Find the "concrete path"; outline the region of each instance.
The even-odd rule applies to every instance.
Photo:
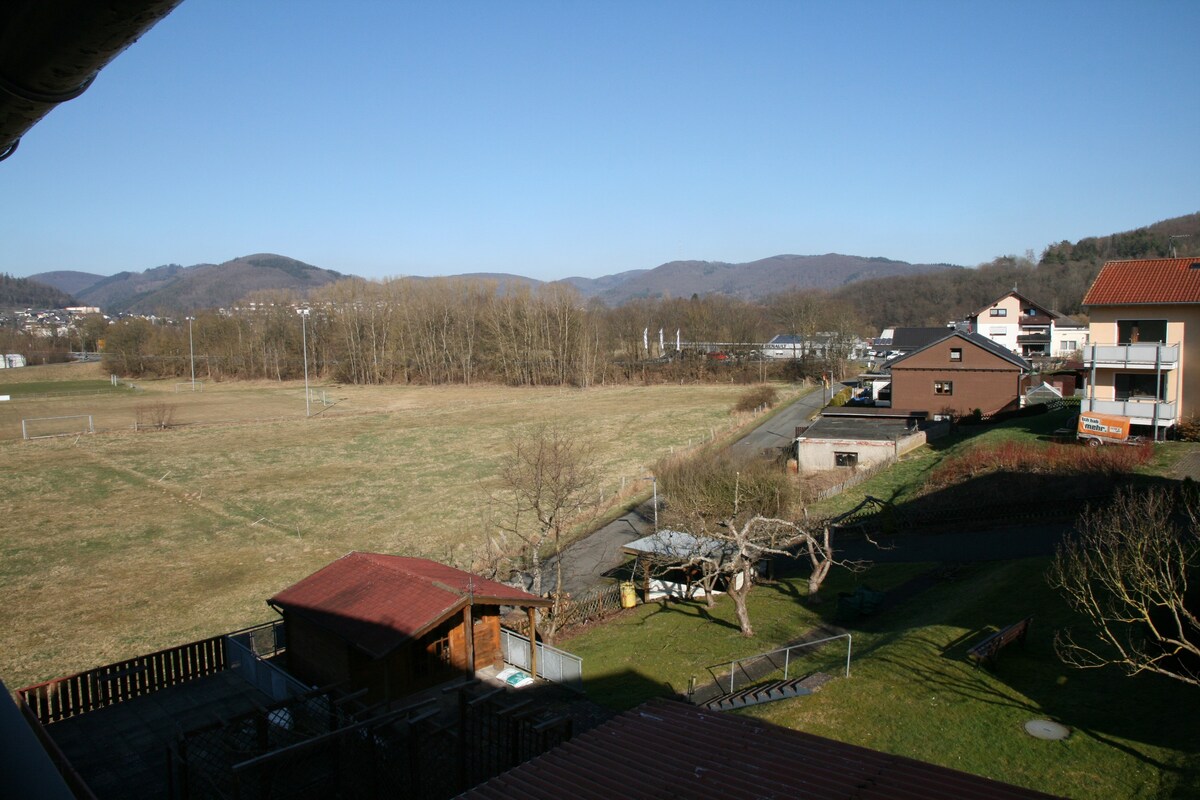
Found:
[[[621,565],[628,557],[620,551],[626,544],[653,532],[653,513],[652,504],[648,502],[638,508],[568,546],[564,552],[564,568],[563,581],[564,591],[576,597],[605,580],[605,573]],[[548,559],[543,576],[543,586],[552,587],[554,580],[554,559]]]
[[[1172,470],[1172,474],[1179,479],[1190,478],[1195,481],[1200,481],[1200,447],[1187,453],[1181,457]]]

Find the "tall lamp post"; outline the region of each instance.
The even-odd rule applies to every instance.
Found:
[[[302,340],[304,371],[305,385],[306,413],[306,417],[310,416],[310,402],[307,363],[306,325],[306,321],[310,311],[307,307],[297,310],[302,319]]]
[[[196,388],[194,357],[193,322],[195,317],[189,316],[187,318],[189,330],[189,351],[191,370],[191,388],[194,393]]]

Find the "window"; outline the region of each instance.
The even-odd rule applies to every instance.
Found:
[[[935,395],[953,395],[953,381],[934,381],[934,391]]]
[[[1166,330],[1167,324],[1166,320],[1119,320],[1117,324],[1118,330],[1118,344],[1132,344],[1141,342],[1160,343],[1166,343]]]
[[[962,362],[962,348],[950,348],[950,362]]]
[[[857,464],[857,452],[841,452],[835,451],[834,453],[836,466],[841,467],[855,467]]]
[[[1156,375],[1150,374],[1117,373],[1114,377],[1115,399],[1120,401],[1134,399],[1153,399],[1156,395],[1160,401],[1165,401],[1166,380],[1156,380]]]
[[[1071,352],[1079,349],[1077,340],[1063,340],[1060,347],[1060,351],[1065,352]]]
[[[993,308],[989,310],[989,316],[994,317],[1007,317],[1007,309],[1003,308]]]

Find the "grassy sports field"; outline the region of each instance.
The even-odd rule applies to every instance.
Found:
[[[325,387],[329,408],[317,402],[306,420],[302,384],[207,384],[202,392],[176,392],[176,382],[138,383],[139,389],[66,396],[43,390],[21,397],[4,386],[90,380],[107,383],[97,365],[61,366],[0,372],[0,392],[14,398],[0,405],[0,451],[5,477],[0,518],[0,677],[14,687],[270,619],[265,598],[347,552],[357,549],[426,556],[468,566],[493,528],[495,470],[511,430],[546,420],[573,426],[589,439],[605,478],[596,493],[612,500],[625,482],[626,496],[646,485],[632,482],[661,454],[747,422],[728,413],[743,388],[729,385],[531,389],[496,387]],[[21,441],[20,419],[93,413],[97,435]],[[173,405],[176,427],[163,431],[132,431],[138,407],[158,403]]]

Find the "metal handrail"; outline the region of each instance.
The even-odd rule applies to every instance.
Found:
[[[730,693],[734,692],[736,669],[731,668],[740,663],[781,653],[785,653],[784,680],[788,679],[790,663],[790,650],[822,644],[837,639],[843,638],[847,639],[847,650],[845,672],[845,677],[850,677],[850,663],[852,647],[852,634],[844,633],[808,642],[800,643],[755,655],[713,665],[705,668],[718,680],[712,671],[716,668],[730,666]]]

